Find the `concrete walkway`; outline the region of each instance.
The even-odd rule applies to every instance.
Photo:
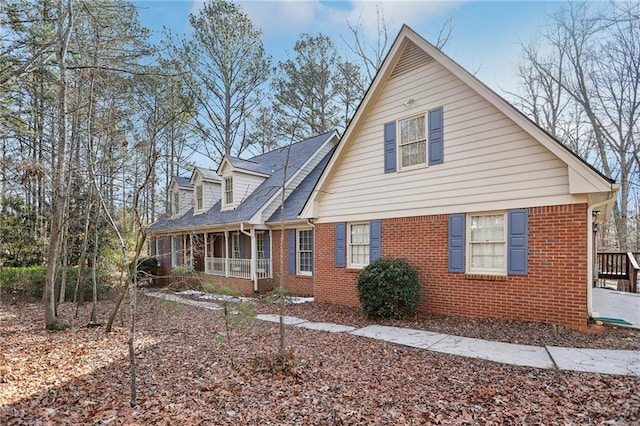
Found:
[[[419,330],[379,325],[373,325],[362,328],[357,328],[339,324],[309,321],[301,318],[285,316],[284,321],[287,325],[328,332],[345,333],[421,349],[453,355],[482,359],[507,364],[530,367],[605,374],[640,376],[640,351],[569,348],[549,346],[542,347],[499,342],[442,334]],[[198,301],[167,293],[146,293],[147,295],[194,306],[199,306],[209,309],[223,309],[212,301]],[[279,323],[280,319],[277,314],[258,314],[257,320]]]
[[[593,313],[595,317],[603,317],[619,319],[625,321],[627,326],[640,329],[640,293],[635,293],[624,292],[603,288],[593,288]]]

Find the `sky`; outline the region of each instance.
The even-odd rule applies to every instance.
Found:
[[[448,55],[501,95],[516,91],[517,85],[515,70],[521,49],[520,44],[540,36],[551,15],[567,4],[560,1],[428,1],[424,0],[402,1],[384,1],[288,0],[284,1],[262,0],[236,1],[262,31],[266,52],[274,57],[274,62],[287,58],[301,33],[317,34],[322,33],[333,37],[341,55],[348,56],[349,51],[342,39],[352,40],[347,24],[361,22],[370,40],[375,40],[377,6],[381,9],[389,28],[392,39],[397,35],[402,25],[407,24],[429,41],[435,43],[439,27],[451,19],[454,27],[451,38],[443,50]],[[155,40],[160,40],[162,27],[166,27],[176,34],[189,33],[188,14],[197,12],[204,4],[200,1],[178,0],[142,0],[133,2],[138,8],[141,23],[155,32]]]

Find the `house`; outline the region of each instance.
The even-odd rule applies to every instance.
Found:
[[[359,305],[355,282],[358,271],[380,256],[405,258],[417,268],[423,286],[420,310],[427,313],[549,322],[579,328],[585,326],[591,313],[591,294],[594,265],[596,223],[604,221],[610,213],[619,185],[596,170],[527,118],[463,68],[408,27],[403,27],[299,216],[315,225],[315,300],[353,306]]]
[[[302,295],[313,294],[313,252],[314,230],[310,222],[298,218],[299,213],[327,163],[339,139],[337,131],[331,131],[249,159],[224,156],[216,170],[195,167],[190,178],[174,177],[169,185],[171,209],[165,217],[150,225],[147,230],[151,255],[160,259],[159,280],[164,282],[176,267],[187,268],[204,281],[217,285],[234,288],[246,294],[269,291],[279,284],[280,271],[285,271],[284,284],[289,292]]]

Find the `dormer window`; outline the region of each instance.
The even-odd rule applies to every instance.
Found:
[[[172,214],[177,216],[180,212],[180,208],[179,203],[180,205],[180,200],[179,191],[177,190],[173,192],[172,197]]]
[[[233,182],[233,178],[231,177],[226,177],[228,178],[224,178],[224,205],[227,206],[232,206],[234,205]]]
[[[196,204],[195,208],[197,212],[202,212],[203,210],[204,205],[203,194],[203,185],[201,184],[196,186]]]

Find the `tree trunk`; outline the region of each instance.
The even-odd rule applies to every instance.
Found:
[[[72,9],[72,1],[68,0],[66,8],[62,0],[58,0],[58,40],[60,44],[56,53],[58,64],[59,77],[58,104],[58,133],[56,166],[52,174],[52,207],[50,241],[47,259],[46,281],[43,295],[45,314],[45,328],[50,329],[56,329],[65,328],[59,322],[56,314],[55,297],[55,281],[58,263],[60,256],[60,244],[62,231],[64,224],[65,191],[62,180],[65,175],[67,139],[66,130],[66,86],[67,82],[66,67],[67,50],[73,22]]]

